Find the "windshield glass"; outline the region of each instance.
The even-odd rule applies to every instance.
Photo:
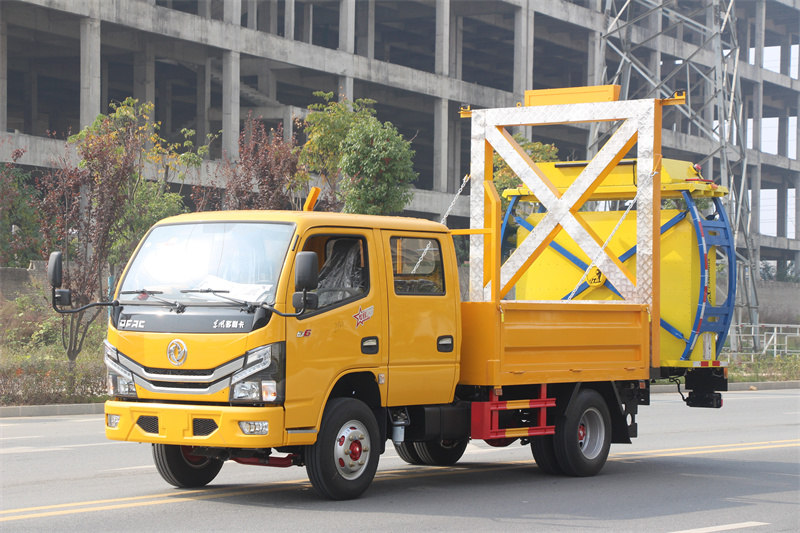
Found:
[[[231,299],[259,303],[274,303],[276,287],[294,230],[292,224],[264,223],[227,223],[178,224],[156,227],[147,236],[122,283],[119,296],[120,302],[153,303],[167,300],[188,305],[209,303],[235,305]]]

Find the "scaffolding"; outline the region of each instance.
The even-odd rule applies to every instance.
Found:
[[[755,281],[759,273],[749,229],[750,211],[747,184],[746,117],[738,68],[740,57],[747,57],[748,50],[740,48],[736,30],[734,0],[681,1],[679,12],[676,1],[631,0],[604,0],[605,27],[599,41],[599,57],[606,59],[597,66],[604,70],[596,75],[605,84],[621,85],[620,99],[666,98],[685,90],[688,104],[665,109],[663,125],[667,130],[699,136],[708,141],[711,149],[700,164],[707,179],[711,179],[730,190],[725,207],[732,224],[739,268],[736,310],[731,328],[731,343],[741,342],[744,332],[750,332],[750,342],[758,349],[762,340],[743,325],[758,324],[758,298]],[[616,128],[597,126],[590,130],[588,152],[594,154]],[[667,36],[676,38],[683,43],[695,43],[681,48],[684,58],[666,53],[658,41]],[[634,39],[634,29],[646,28],[646,39]]]

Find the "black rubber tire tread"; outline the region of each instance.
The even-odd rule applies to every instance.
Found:
[[[155,465],[162,478],[170,484],[179,488],[193,488],[205,486],[215,478],[223,466],[223,461],[216,459],[208,458],[197,464],[192,464],[187,461],[180,446],[176,445],[152,444],[152,451]]]
[[[364,493],[371,483],[377,470],[380,453],[380,440],[378,424],[370,408],[359,400],[348,398],[335,398],[328,403],[325,410],[316,443],[306,447],[305,459],[307,474],[315,491],[322,496],[334,500],[344,500],[357,498]],[[366,426],[372,448],[364,473],[354,480],[346,479],[340,475],[334,463],[333,447],[339,430],[349,420],[357,420]]]
[[[530,443],[533,457],[539,469],[544,473],[550,475],[564,475],[564,471],[559,464],[554,445],[554,435],[533,436]]]
[[[556,424],[554,442],[555,452],[560,466],[566,475],[577,477],[586,477],[596,475],[603,467],[609,455],[611,436],[611,421],[608,407],[604,399],[597,391],[590,389],[583,389],[574,400],[575,404],[570,407],[571,416],[563,416]],[[598,455],[590,460],[582,452],[577,439],[578,429],[581,419],[586,412],[594,407],[600,414],[603,426],[603,441],[601,449]]]
[[[457,463],[465,451],[470,439],[464,439],[462,440],[417,442],[413,443],[416,451],[419,456],[425,464],[435,466],[449,466]]]
[[[400,458],[409,464],[414,465],[421,465],[425,464],[424,460],[419,456],[412,442],[407,443],[403,442],[394,445],[396,452]]]

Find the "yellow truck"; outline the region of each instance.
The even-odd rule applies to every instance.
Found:
[[[720,407],[727,376],[719,354],[727,330],[735,288],[716,306],[714,257],[719,253],[735,273],[729,228],[719,199],[725,191],[705,181],[689,163],[662,164],[657,133],[661,106],[676,102],[652,99],[626,108],[614,98],[548,92],[533,94],[525,107],[463,112],[472,117],[471,228],[456,231],[429,220],[313,212],[313,199],[299,212],[253,211],[185,214],[158,222],[142,240],[121,277],[113,302],[94,303],[111,307],[105,351],[110,399],[105,405],[105,431],[110,440],[152,443],[154,462],[165,481],[178,487],[202,487],[214,479],[225,461],[276,467],[305,466],[312,485],[323,496],[334,499],[358,498],[371,483],[389,438],[402,459],[413,464],[446,465],[457,463],[472,438],[494,445],[529,444],[538,467],[550,474],[591,477],[603,468],[611,443],[626,443],[636,436],[638,406],[649,404],[650,379],[685,376],[689,406]],[[633,130],[614,135],[591,162],[536,165],[507,132],[512,127],[594,119],[634,122]],[[500,153],[526,185],[505,193],[513,205],[504,218],[491,175],[492,152]],[[69,290],[61,289],[61,253],[53,252],[48,268],[56,311],[72,313]],[[579,212],[585,201],[628,201],[627,211]],[[459,264],[453,238],[459,234],[470,241],[469,265]],[[700,214],[693,200],[702,195],[714,202],[716,221]],[[503,243],[511,238],[512,214],[518,219],[515,250],[502,262]],[[469,298],[461,298],[458,270],[469,271]],[[661,211],[662,196],[683,201],[681,209]],[[635,161],[622,160],[635,144],[639,146]],[[536,206],[524,216],[521,202]]]

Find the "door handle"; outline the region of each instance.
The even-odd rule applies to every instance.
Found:
[[[454,344],[453,337],[449,335],[444,336],[440,336],[437,340],[437,350],[440,352],[452,352],[454,348]]]
[[[378,337],[367,337],[362,339],[361,344],[361,350],[363,354],[369,355],[373,355],[379,353],[379,344]]]

